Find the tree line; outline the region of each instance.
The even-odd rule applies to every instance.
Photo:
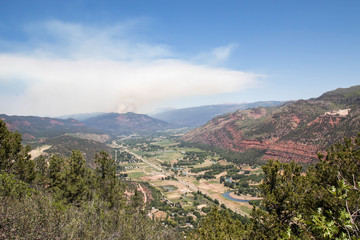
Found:
[[[179,239],[179,234],[171,228],[165,228],[160,224],[150,219],[145,212],[143,204],[143,196],[136,190],[132,196],[125,196],[126,183],[117,178],[115,161],[105,152],[101,152],[95,155],[95,170],[87,167],[82,153],[74,150],[70,158],[61,158],[53,155],[48,159],[41,157],[31,161],[29,153],[30,148],[21,145],[21,136],[18,132],[13,133],[6,128],[6,123],[0,120],[0,239],[148,239]]]
[[[302,167],[296,163],[282,163],[278,161],[270,160],[262,167],[264,174],[264,179],[259,188],[263,198],[258,207],[254,207],[250,217],[250,223],[242,223],[232,218],[226,213],[220,213],[218,209],[213,209],[209,215],[202,221],[189,238],[194,239],[360,239],[360,135],[354,139],[345,139],[343,143],[336,144],[328,149],[326,156],[319,154],[317,164],[308,167],[305,173],[302,172]]]

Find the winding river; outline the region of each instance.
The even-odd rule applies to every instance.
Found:
[[[241,202],[248,202],[251,200],[238,199],[234,198],[229,195],[231,192],[229,192],[231,191],[227,192],[221,195],[228,199],[232,201]]]

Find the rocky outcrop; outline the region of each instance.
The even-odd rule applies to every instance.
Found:
[[[239,111],[218,117],[210,121],[205,125],[190,132],[183,137],[183,141],[194,142],[214,146],[236,152],[242,152],[251,149],[258,149],[264,152],[262,159],[265,160],[270,158],[285,161],[291,160],[308,163],[316,160],[318,152],[323,152],[328,146],[342,140],[345,137],[355,137],[360,131],[360,110],[359,103],[360,95],[358,86],[344,91],[343,88],[340,93],[336,91],[322,95],[319,99],[301,100],[292,102],[280,107],[274,108],[258,108]]]

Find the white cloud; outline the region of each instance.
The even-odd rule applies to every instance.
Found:
[[[11,114],[58,115],[74,113],[102,111],[109,112],[145,111],[157,104],[168,100],[201,95],[210,95],[238,91],[254,86],[262,75],[191,63],[185,60],[177,59],[167,46],[149,44],[132,40],[131,32],[131,27],[122,25],[106,28],[92,28],[77,24],[70,24],[57,21],[52,21],[40,26],[31,26],[32,32],[47,30],[43,33],[48,37],[42,36],[33,51],[28,51],[21,53],[0,53],[0,82],[10,79],[17,79],[25,84],[26,88],[20,96],[0,95],[0,112]],[[234,46],[230,45],[216,49],[211,53],[216,61],[226,59],[230,54]]]
[[[214,56],[216,61],[224,61],[228,59],[232,52],[236,47],[236,45],[235,44],[231,44],[229,45],[216,48],[212,51],[212,55]]]
[[[81,24],[60,22],[62,21],[53,20],[39,24],[31,24],[26,28],[32,40],[31,53],[40,56],[62,57],[76,59],[88,58],[97,59],[101,58],[106,59],[122,60],[143,59],[169,57],[171,54],[168,46],[159,44],[150,45],[146,43],[137,41],[136,37],[130,30],[140,24],[139,21],[131,21],[106,27],[102,27],[86,26]]]
[[[210,65],[218,65],[216,64],[222,63],[228,60],[231,55],[236,48],[238,46],[235,44],[229,44],[229,45],[217,47],[208,52],[205,52],[201,53],[194,58],[196,62],[203,62]]]

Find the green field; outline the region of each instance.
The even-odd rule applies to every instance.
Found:
[[[135,148],[140,149],[148,149],[143,151],[134,151],[137,155],[141,156],[150,163],[160,167],[162,171],[154,168],[150,165],[143,162],[132,164],[126,166],[138,166],[139,169],[129,170],[128,175],[133,180],[148,181],[160,191],[167,198],[173,203],[180,204],[183,209],[194,211],[197,205],[203,205],[210,206],[215,204],[214,199],[218,199],[227,206],[226,203],[231,208],[244,214],[249,214],[252,209],[251,205],[244,203],[240,203],[221,198],[223,193],[230,190],[235,191],[238,185],[233,185],[232,188],[220,182],[219,177],[215,178],[205,178],[204,176],[210,172],[220,168],[218,164],[223,166],[228,165],[232,165],[231,169],[236,166],[240,170],[236,173],[233,169],[231,174],[244,174],[245,169],[251,172],[243,176],[255,175],[262,173],[262,169],[258,167],[254,169],[247,165],[238,165],[226,161],[220,156],[214,156],[210,152],[208,157],[205,151],[198,148],[186,147],[179,147],[176,141],[164,139],[160,140],[157,139],[138,144]],[[191,191],[194,191],[188,186],[189,184],[200,190],[205,197],[199,197],[200,195],[196,194],[196,200]],[[192,173],[190,169],[205,168],[202,172]],[[217,172],[214,177],[219,175],[224,176],[229,173],[224,170],[221,172]],[[147,148],[152,145],[163,146],[163,151],[156,148]],[[170,163],[179,164],[176,168],[170,168]],[[215,164],[214,169],[211,167]],[[184,173],[190,175],[182,175]],[[201,179],[196,179],[197,176]],[[198,155],[196,153],[203,153]],[[167,165],[161,165],[166,163]]]
[[[147,175],[145,173],[141,171],[142,172],[138,171],[140,172],[128,172],[128,177],[135,178],[139,178]]]

